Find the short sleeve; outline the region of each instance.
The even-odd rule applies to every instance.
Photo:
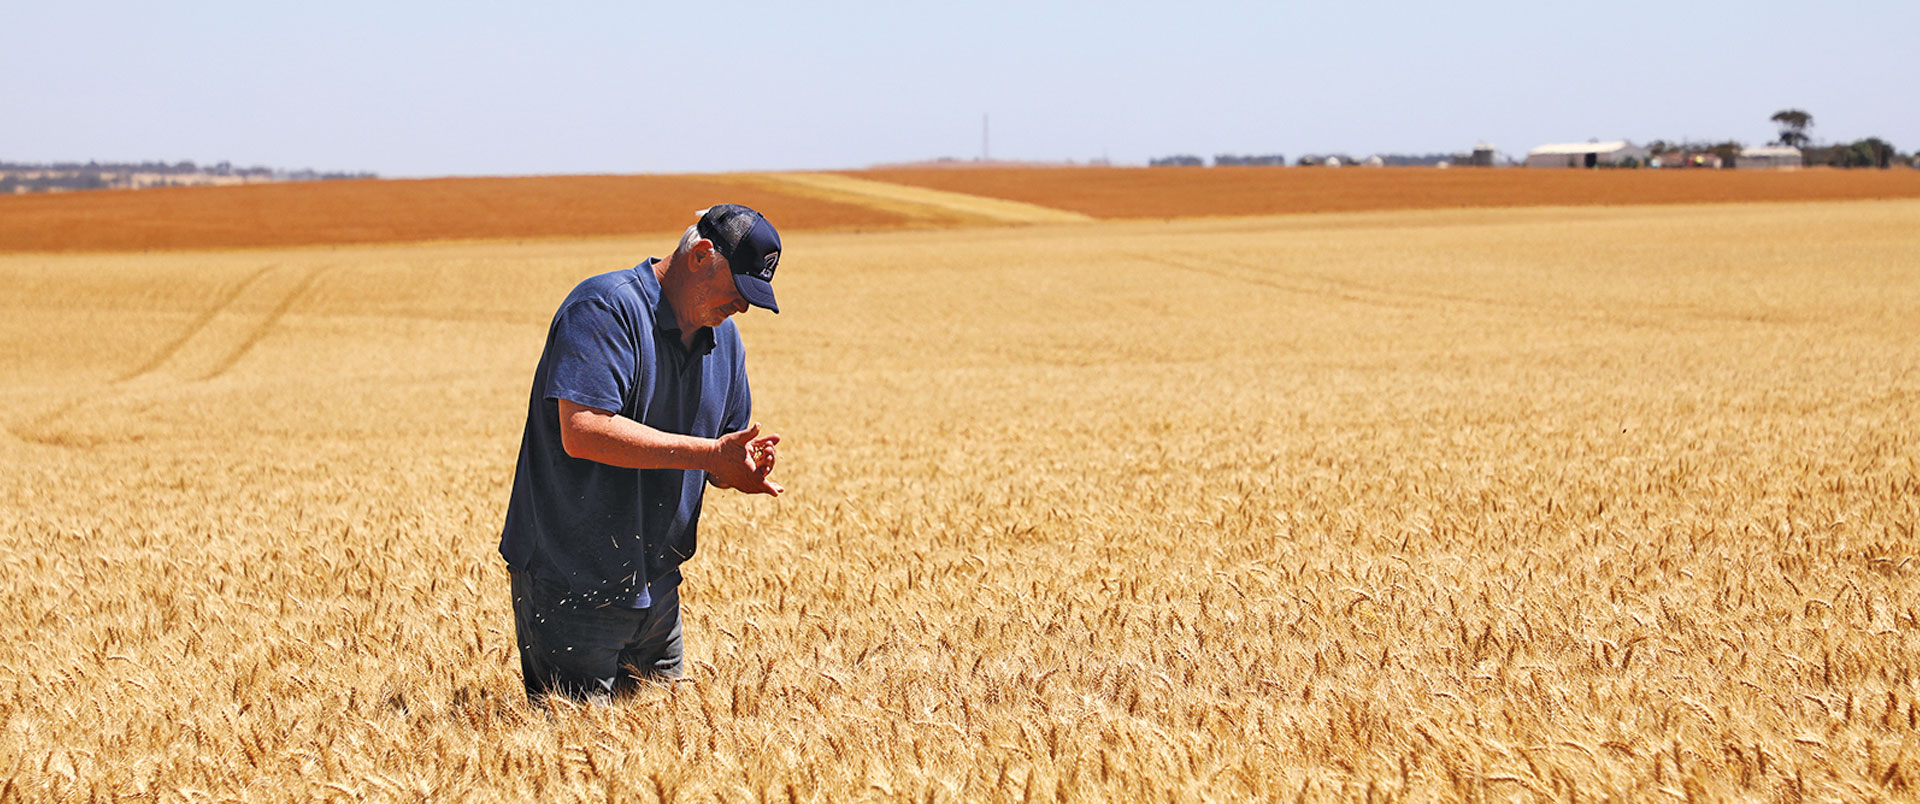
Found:
[[[621,412],[632,388],[636,356],[641,345],[635,342],[634,329],[604,304],[593,300],[583,300],[564,307],[555,317],[548,346],[550,365],[544,396],[548,399],[565,399],[587,407],[616,413]]]
[[[743,430],[750,426],[752,413],[751,396],[743,360],[735,360],[733,367],[733,375],[730,385],[726,410],[722,433],[729,433]]]

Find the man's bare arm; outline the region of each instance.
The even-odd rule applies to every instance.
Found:
[[[716,485],[748,493],[762,493],[777,496],[784,489],[767,478],[778,435],[759,436],[759,426],[711,439],[665,432],[625,417],[560,398],[558,409],[562,445],[568,456],[626,468],[699,470],[707,473]]]

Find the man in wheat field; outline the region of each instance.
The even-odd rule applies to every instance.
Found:
[[[730,317],[755,306],[779,312],[770,283],[781,253],[778,233],[758,212],[740,205],[719,205],[703,211],[665,262],[652,257],[633,268],[592,277],[575,287],[555,313],[534,378],[500,550],[508,566],[523,680],[530,699],[552,691],[580,699],[600,699],[633,690],[642,679],[678,677],[682,672],[682,634],[678,590],[680,564],[694,554],[704,486],[777,496],[784,490],[769,478],[779,437],[750,424],[751,404],[740,336]]]

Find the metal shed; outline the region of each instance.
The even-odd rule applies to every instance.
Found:
[[[1604,166],[1617,166],[1631,160],[1636,164],[1644,164],[1648,156],[1646,150],[1625,140],[1615,141],[1554,144],[1542,145],[1529,151],[1526,161],[1526,167],[1559,168],[1590,168]]]
[[[1803,165],[1803,155],[1799,148],[1788,146],[1756,146],[1742,149],[1734,166],[1739,169],[1797,169]]]

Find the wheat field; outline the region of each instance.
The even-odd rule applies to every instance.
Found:
[[[0,254],[0,801],[1910,801],[1920,797],[1920,437],[1920,200],[1791,204],[1450,210],[787,234],[779,314],[741,317],[759,419],[783,436],[781,500],[709,494],[699,555],[686,566],[688,677],[607,709],[523,700],[498,537],[531,374],[553,306],[578,279],[665,252],[673,236],[111,254]]]

